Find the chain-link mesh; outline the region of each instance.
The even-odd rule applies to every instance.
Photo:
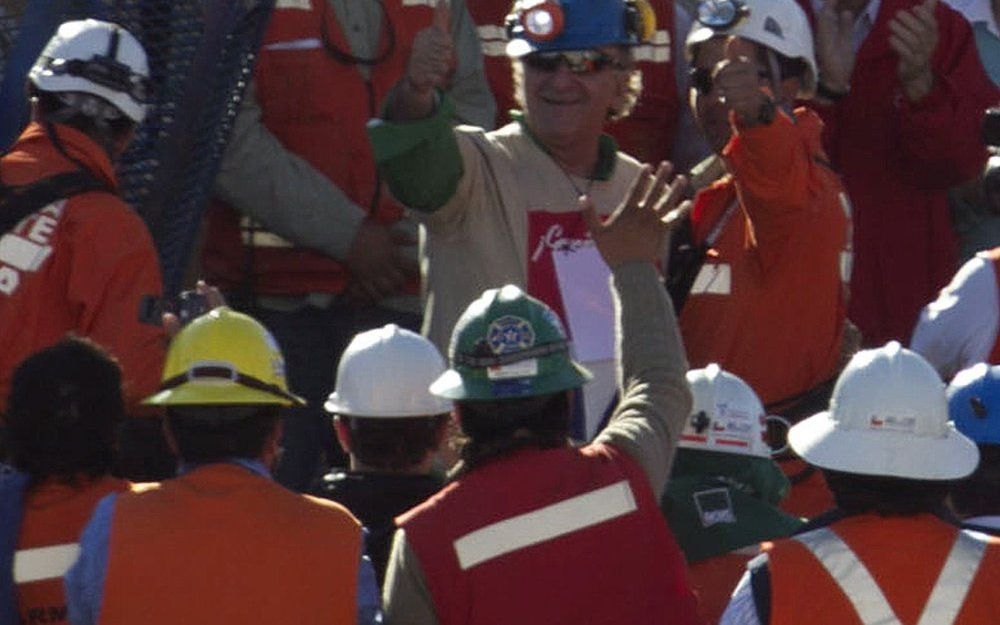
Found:
[[[142,42],[149,56],[153,98],[152,106],[131,147],[119,162],[119,177],[125,199],[138,210],[148,224],[158,247],[166,294],[174,294],[180,288],[217,170],[274,0],[91,0],[86,10],[74,3],[65,19],[93,16],[122,24]],[[18,18],[25,2],[6,0],[3,5],[6,15],[0,14],[0,55],[6,41],[15,42]]]

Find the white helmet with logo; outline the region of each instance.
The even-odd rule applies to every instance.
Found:
[[[809,99],[815,94],[818,72],[815,58],[812,32],[807,16],[795,0],[747,0],[747,15],[727,30],[720,30],[695,22],[685,42],[685,50],[688,60],[692,59],[695,46],[715,36],[737,36],[760,44],[790,59],[800,58],[805,62],[809,70],[803,80],[802,87],[798,94],[799,99]]]
[[[445,360],[429,340],[413,332],[391,324],[356,335],[346,349],[338,365],[336,387],[325,404],[326,411],[340,415],[377,418],[423,417],[448,413],[452,408],[451,402],[433,395],[428,390],[432,382],[446,371]]]
[[[691,413],[679,440],[679,447],[769,458],[773,452],[765,440],[765,412],[761,401],[752,388],[739,377],[723,370],[716,364],[710,364],[706,368],[688,371],[687,379],[693,398]]]
[[[811,464],[823,468],[855,474],[894,477],[918,480],[956,480],[968,475],[978,466],[979,454],[976,445],[949,422],[945,386],[935,370],[919,355],[893,341],[880,348],[861,351],[855,355],[839,377],[833,392],[829,410],[810,417],[791,428],[788,441],[793,450]]]
[[[144,49],[133,35],[117,24],[91,19],[64,22],[48,42],[28,74],[29,81],[40,91],[64,94],[89,94],[104,100],[135,123],[140,123],[145,117],[148,98],[149,67]]]

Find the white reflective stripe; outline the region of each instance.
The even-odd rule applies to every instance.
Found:
[[[485,41],[481,40],[480,42],[483,55],[489,57],[506,57],[506,51],[507,41]]]
[[[21,550],[16,551],[14,555],[14,582],[20,584],[63,577],[76,560],[81,548],[75,543],[68,543],[59,545]]]
[[[504,27],[492,25],[483,25],[475,27],[479,39],[483,41],[492,40],[498,40],[507,41],[507,36],[506,30]]]
[[[292,243],[276,234],[263,229],[259,224],[255,224],[249,217],[241,217],[240,223],[242,242],[244,245],[263,248],[290,248],[295,246]]]
[[[321,47],[321,40],[316,38],[303,39],[284,41],[268,44],[262,47],[265,50],[299,50],[316,49]]]
[[[730,295],[732,286],[731,283],[731,267],[727,264],[715,264],[707,263],[702,265],[690,291],[691,295],[705,294]]]
[[[964,604],[966,595],[977,573],[986,549],[988,539],[985,535],[968,531],[962,531],[957,534],[955,542],[944,565],[922,613],[917,625],[952,625]]]
[[[831,530],[826,527],[794,537],[810,551],[840,587],[855,609],[863,625],[899,625],[899,621],[880,588],[867,569],[848,546]]]
[[[276,0],[274,8],[277,9],[286,9],[311,10],[310,0]]]
[[[437,0],[403,0],[402,5],[405,6],[426,6],[435,7],[437,4]]]
[[[462,536],[453,543],[462,571],[494,558],[629,514],[638,508],[628,481],[624,480],[581,495],[575,496],[537,510],[497,522]]]
[[[637,46],[633,49],[633,56],[636,61],[647,61],[657,63],[665,63],[671,61],[672,50],[670,33],[665,30],[657,30],[651,39],[648,43]]]
[[[51,246],[38,244],[20,236],[10,233],[0,236],[0,262],[22,271],[37,271],[52,252]]]

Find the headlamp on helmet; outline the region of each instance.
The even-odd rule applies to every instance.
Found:
[[[746,3],[741,0],[702,0],[697,7],[697,21],[701,24],[716,31],[727,31],[749,15],[750,11]]]

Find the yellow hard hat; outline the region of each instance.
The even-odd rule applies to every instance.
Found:
[[[207,405],[211,404],[274,405],[305,405],[305,400],[289,392],[286,380],[284,360],[277,343],[264,326],[251,317],[224,307],[219,307],[195,319],[174,338],[167,353],[160,390],[143,402],[148,405]]]

